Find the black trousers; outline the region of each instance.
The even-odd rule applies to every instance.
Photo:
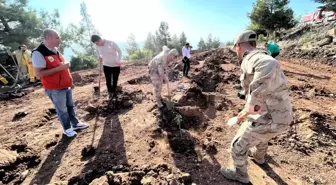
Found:
[[[278,53],[272,53],[271,57],[272,56],[273,58],[277,58],[275,57],[279,55],[279,51]]]
[[[106,85],[109,93],[116,93],[117,83],[118,85],[118,80],[120,72],[120,67],[113,67],[103,66],[105,78],[106,78]]]
[[[186,76],[187,76],[190,68],[190,60],[186,57],[185,56],[182,60],[184,64],[183,71],[183,75]]]

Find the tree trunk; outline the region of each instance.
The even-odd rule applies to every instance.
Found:
[[[8,23],[3,16],[4,15],[0,15],[0,20],[2,23],[4,27],[4,32],[9,32],[11,30],[9,25],[8,24]]]

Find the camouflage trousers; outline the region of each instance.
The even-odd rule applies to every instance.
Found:
[[[250,149],[254,147],[256,148],[254,156],[258,159],[264,159],[268,148],[268,142],[269,140],[287,130],[288,124],[275,124],[271,121],[266,124],[261,124],[247,120],[241,125],[238,131],[231,144],[231,153],[234,165],[234,167],[242,173],[247,175],[247,162],[249,148]]]
[[[163,80],[158,74],[154,73],[153,73],[151,74],[150,75],[150,79],[151,77],[152,84],[154,88],[154,94],[156,101],[157,105],[160,107],[162,107],[163,106],[161,100],[161,95]]]

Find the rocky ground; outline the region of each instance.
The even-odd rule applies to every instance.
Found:
[[[238,113],[245,103],[237,97],[238,90],[234,87],[239,81],[239,71],[238,60],[230,50],[224,48],[215,50],[193,54],[192,60],[191,79],[181,78],[181,64],[171,65],[170,80],[170,87],[173,91],[174,107],[160,111],[155,107],[151,84],[148,76],[146,63],[129,64],[122,67],[120,79],[118,101],[111,103],[107,102],[106,87],[102,85],[102,94],[99,100],[93,93],[98,81],[98,70],[83,71],[74,74],[75,86],[73,91],[78,119],[90,123],[90,128],[80,132],[77,137],[70,139],[63,136],[60,124],[50,101],[44,94],[40,87],[32,87],[19,92],[1,97],[0,106],[1,125],[0,130],[0,184],[52,184],[56,185],[71,184],[83,185],[87,184],[96,185],[109,184],[122,185],[141,184],[164,185],[193,184],[206,185],[239,184],[225,179],[219,173],[220,166],[232,165],[228,149],[238,126],[230,127],[226,125],[227,120]],[[287,132],[270,141],[266,165],[258,166],[249,159],[249,172],[252,184],[335,184],[336,148],[335,140],[336,136],[336,68],[313,61],[302,61],[280,58],[281,64],[289,80],[290,92],[293,101],[295,118]],[[162,92],[166,96],[166,86]]]

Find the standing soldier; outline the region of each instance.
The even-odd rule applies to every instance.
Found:
[[[178,51],[175,49],[170,50],[167,46],[163,46],[163,51],[153,58],[148,65],[149,74],[153,85],[154,86],[156,102],[159,108],[162,108],[163,106],[161,99],[161,95],[162,85],[165,81],[165,83],[169,83],[167,67],[167,64],[174,60],[174,57],[178,56]]]
[[[241,124],[239,129],[231,144],[231,153],[234,165],[234,168],[221,168],[220,172],[228,179],[235,180],[245,183],[249,183],[249,177],[247,171],[247,161],[248,155],[254,158],[254,161],[259,164],[265,163],[265,156],[268,146],[268,141],[286,130],[293,119],[291,102],[288,91],[287,80],[282,70],[278,61],[272,57],[265,51],[256,49],[256,44],[257,36],[255,32],[248,30],[238,35],[235,39],[234,48],[238,56],[242,61],[241,68],[242,74],[240,79],[246,95],[246,103],[244,109],[238,116],[238,123]],[[248,115],[246,121],[244,121],[244,115]]]

